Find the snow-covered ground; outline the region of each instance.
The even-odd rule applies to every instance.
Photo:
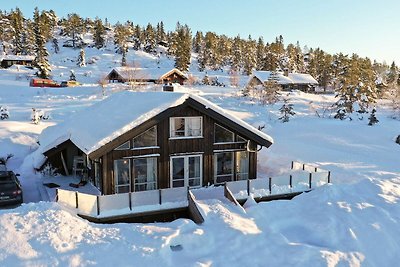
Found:
[[[258,166],[260,178],[277,175],[287,170],[292,160],[311,163],[331,171],[333,184],[322,187],[289,201],[276,201],[257,204],[250,198],[243,209],[234,206],[227,201],[200,199],[200,207],[205,217],[205,224],[197,225],[190,220],[180,219],[170,223],[97,225],[86,221],[52,202],[41,202],[40,186],[42,175],[33,171],[31,153],[37,149],[37,137],[46,127],[62,122],[77,111],[103,99],[114,92],[128,88],[117,84],[108,86],[104,97],[96,81],[118,63],[120,56],[106,50],[87,49],[85,54],[95,62],[79,70],[71,60],[76,60],[79,51],[62,48],[60,55],[52,55],[54,78],[60,81],[66,79],[73,68],[82,86],[71,88],[33,88],[28,85],[29,71],[22,67],[0,70],[0,106],[6,105],[10,113],[10,120],[0,121],[0,156],[14,155],[9,162],[9,168],[21,174],[26,204],[14,209],[0,210],[0,266],[193,266],[397,266],[400,259],[400,146],[393,141],[400,132],[400,122],[389,118],[391,111],[382,100],[378,105],[378,125],[367,126],[367,120],[340,121],[329,118],[328,106],[335,101],[333,95],[313,95],[297,92],[284,94],[294,106],[295,116],[286,124],[278,120],[281,103],[267,107],[239,96],[237,88],[204,86],[178,87],[178,91],[197,93],[255,126],[265,126],[264,131],[273,137],[275,142],[270,149],[261,150]],[[129,53],[143,67],[166,66],[173,66],[173,61],[167,58],[159,59],[141,52]],[[50,119],[35,126],[30,120],[32,108],[40,109],[50,115]],[[221,73],[220,77],[228,83],[229,75]],[[195,73],[199,77],[205,74]]]

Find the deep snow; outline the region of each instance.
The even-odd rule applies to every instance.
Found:
[[[10,153],[14,154],[9,163],[9,168],[21,174],[26,203],[15,209],[0,210],[0,266],[9,266],[188,266],[396,266],[400,260],[398,252],[400,248],[400,176],[399,159],[400,147],[393,140],[400,132],[400,122],[389,118],[391,112],[384,101],[379,102],[377,115],[380,122],[374,126],[367,126],[367,120],[340,121],[329,118],[329,107],[335,100],[332,95],[313,95],[297,92],[285,95],[294,106],[296,114],[287,124],[278,120],[280,103],[270,106],[262,106],[251,100],[239,96],[239,88],[205,86],[177,87],[178,91],[195,93],[232,112],[254,126],[266,126],[263,130],[275,139],[271,148],[262,150],[259,157],[259,176],[263,178],[284,172],[293,160],[311,163],[332,171],[332,184],[299,196],[290,201],[277,201],[257,204],[250,198],[243,209],[234,206],[225,200],[201,198],[199,203],[206,220],[203,225],[197,225],[189,220],[180,219],[170,223],[96,225],[82,219],[55,203],[42,202],[38,184],[42,183],[41,174],[32,172],[33,159],[31,153],[37,149],[37,136],[47,127],[64,121],[78,111],[118,91],[130,88],[116,84],[107,86],[105,97],[96,83],[99,77],[118,64],[121,56],[106,50],[87,49],[86,54],[93,63],[82,69],[76,68],[75,60],[79,51],[62,48],[60,55],[51,55],[55,79],[66,79],[70,68],[74,68],[77,77],[84,85],[73,88],[32,88],[28,86],[29,71],[22,67],[0,70],[0,105],[7,105],[11,119],[0,122],[0,157]],[[129,60],[135,59],[143,67],[156,67],[158,60],[163,67],[171,67],[174,63],[168,58],[159,59],[141,52],[130,53]],[[30,120],[32,108],[42,109],[50,115],[50,120],[34,125]],[[228,84],[229,74],[216,72],[210,74],[221,75],[220,80]],[[242,76],[242,85],[247,79]],[[195,76],[205,75],[195,72]]]

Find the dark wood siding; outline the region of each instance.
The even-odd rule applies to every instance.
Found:
[[[97,151],[96,158],[99,158],[102,152],[103,158],[103,182],[104,194],[111,194],[115,192],[114,186],[113,169],[113,164],[114,160],[121,159],[125,157],[131,157],[157,154],[158,188],[170,188],[170,158],[171,156],[201,153],[203,158],[203,187],[214,183],[214,153],[217,151],[246,151],[246,143],[236,143],[214,144],[214,127],[215,122],[245,139],[247,137],[243,133],[239,133],[228,124],[226,124],[222,121],[218,121],[194,107],[185,104],[170,109],[161,116],[156,117],[135,128],[112,141],[112,145],[114,149],[127,141],[131,141],[133,137],[137,136],[155,125],[157,126],[157,148],[138,149],[132,150],[110,150],[110,145]],[[199,138],[184,138],[178,139],[170,138],[170,117],[190,117],[192,116],[201,116],[203,123],[203,137]],[[255,152],[249,152],[249,178],[252,179],[256,178],[257,156]],[[250,149],[257,149],[257,144],[251,141]]]

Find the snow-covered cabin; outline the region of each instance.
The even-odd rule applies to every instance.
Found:
[[[183,93],[147,92],[134,92],[124,91],[112,95],[106,99],[71,116],[69,120],[44,130],[39,139],[40,146],[33,156],[36,168],[41,168],[47,162],[65,174],[73,171],[74,158],[79,157],[86,159],[89,179],[104,194],[111,194],[179,187],[189,187],[193,188],[239,180],[254,179],[257,175],[257,151],[262,147],[268,147],[274,142],[271,137],[233,115],[226,110],[199,96]]]
[[[32,66],[32,64],[35,58],[35,56],[25,55],[3,55],[5,56],[0,56],[0,66],[3,68],[7,68],[12,66],[13,65],[19,65]]]
[[[270,71],[254,71],[251,76],[248,83],[248,87],[253,87],[264,84],[266,82],[272,79],[276,81],[280,85],[281,85],[283,90],[300,90],[306,92],[314,92],[315,88],[318,84],[318,81],[313,78],[310,74],[298,73],[290,73],[287,71],[281,72],[277,72],[274,74]]]
[[[125,67],[117,67],[112,69],[105,78],[111,82],[128,82],[151,83],[165,84],[174,83],[178,83],[182,85],[187,78],[185,74],[179,70],[175,68],[171,69],[155,68],[147,68]]]

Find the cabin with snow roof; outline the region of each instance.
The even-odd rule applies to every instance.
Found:
[[[4,56],[0,56],[0,66],[3,68],[8,68],[14,65],[21,65],[28,66],[32,66],[35,56],[25,55],[6,55]]]
[[[187,79],[185,74],[179,70],[175,68],[171,69],[155,68],[147,68],[125,67],[117,67],[112,69],[110,73],[105,78],[111,82],[124,82],[147,83],[151,83],[164,84],[177,83],[182,85]]]
[[[226,182],[253,179],[257,178],[257,152],[263,147],[268,147],[274,142],[271,137],[238,118],[219,106],[199,96],[181,93],[151,92],[130,92],[126,91],[114,94],[102,101],[73,115],[69,120],[55,126],[47,127],[39,137],[40,146],[34,155],[36,168],[40,169],[47,162],[64,174],[74,173],[76,159],[81,159],[84,163],[88,178],[104,195],[179,187],[196,188],[212,185],[218,185]]]
[[[318,85],[318,81],[313,78],[310,74],[298,73],[290,73],[286,70],[283,72],[261,71],[254,71],[249,80],[247,87],[256,87],[262,85],[266,82],[272,80],[277,82],[282,88],[282,90],[299,90],[305,92],[315,92],[316,86]]]

